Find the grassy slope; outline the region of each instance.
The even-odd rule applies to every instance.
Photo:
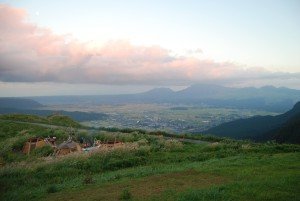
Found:
[[[300,161],[300,145],[282,145],[270,143],[260,144],[239,141],[225,140],[218,144],[185,144],[182,148],[167,149],[155,137],[147,136],[150,146],[135,150],[118,150],[106,153],[99,153],[89,156],[85,155],[73,156],[61,159],[48,159],[32,157],[17,163],[10,163],[0,169],[0,200],[118,200],[123,192],[127,189],[133,200],[296,200],[300,196],[297,188],[300,182],[300,173],[299,169]],[[0,122],[1,152],[5,155],[9,151],[2,148],[7,145],[11,149],[18,144],[18,140],[24,135],[29,136],[38,134],[47,135],[53,132],[63,138],[67,135],[58,131],[33,125],[8,122]],[[127,134],[138,139],[138,134]]]
[[[185,145],[182,150],[167,150],[151,151],[139,150],[127,152],[123,151],[117,151],[104,154],[96,154],[89,157],[73,157],[63,160],[53,161],[52,163],[41,161],[23,165],[9,166],[0,170],[1,183],[3,200],[40,200],[44,198],[50,200],[68,200],[72,197],[76,200],[96,200],[102,196],[109,197],[113,200],[117,199],[125,188],[129,189],[134,199],[138,200],[151,199],[151,196],[155,196],[154,200],[178,199],[191,200],[190,196],[202,197],[208,196],[207,200],[294,200],[295,196],[299,195],[296,188],[299,183],[299,147],[288,145],[256,145],[247,148],[240,144],[216,145]],[[163,182],[158,178],[166,178]],[[157,174],[163,174],[154,179]],[[198,178],[192,182],[192,178]],[[169,193],[173,189],[174,193]]]
[[[82,126],[77,122],[70,118],[71,117],[60,115],[51,115],[47,117],[43,117],[35,115],[21,114],[8,114],[4,115],[0,115],[0,120],[20,121],[24,122],[39,123],[49,124],[53,125],[64,126],[68,126],[78,128]]]
[[[0,163],[7,163],[20,161],[25,160],[29,157],[21,153],[24,144],[29,138],[34,137],[42,137],[44,138],[50,136],[56,136],[58,141],[61,141],[68,138],[68,133],[62,129],[52,129],[44,127],[37,125],[33,125],[25,123],[7,122],[6,121],[2,122],[0,120]]]
[[[170,165],[159,166],[161,172],[157,172],[155,176],[149,176],[132,179],[128,172],[132,172],[132,168],[118,172],[117,174],[125,177],[119,180],[110,182],[104,182],[104,184],[84,186],[80,189],[69,190],[50,195],[46,200],[118,200],[124,189],[129,189],[133,200],[236,200],[284,200],[297,200],[300,195],[298,190],[300,175],[298,168],[300,164],[298,153],[290,153],[286,154],[277,154],[270,156],[263,155],[255,156],[240,156],[230,157],[223,159],[214,159],[203,162],[186,163],[180,166]],[[153,171],[155,167],[141,167],[134,170],[136,175],[142,172]]]
[[[84,112],[76,111],[71,111],[57,110],[33,109],[29,109],[9,108],[1,108],[1,105],[0,108],[0,114],[25,114],[36,115],[45,117],[51,115],[53,115],[53,113],[58,113],[61,115],[67,116],[78,121],[80,121],[103,120],[107,118],[109,116],[103,113]]]

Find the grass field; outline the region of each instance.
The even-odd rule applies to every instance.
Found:
[[[95,154],[91,156],[75,156],[53,161],[29,161],[25,163],[9,165],[0,169],[2,200],[115,200],[120,200],[124,191],[128,191],[131,200],[296,200],[299,195],[298,188],[300,180],[299,161],[300,155],[298,146],[282,145],[261,145],[256,147],[244,149],[241,145],[219,145],[215,147],[211,145],[191,145],[187,144],[180,150],[166,150],[148,151],[142,150],[132,151],[120,150],[102,154]]]
[[[1,156],[3,164],[0,168],[0,199],[9,201],[18,200],[97,200],[177,200],[181,201],[206,200],[283,200],[299,200],[300,172],[300,145],[278,144],[273,142],[263,143],[255,143],[248,141],[238,141],[225,139],[209,138],[210,142],[198,144],[181,143],[175,140],[166,139],[159,135],[149,135],[149,133],[139,133],[138,131],[127,133],[100,131],[94,135],[102,139],[118,138],[133,146],[107,151],[100,151],[92,153],[77,153],[62,157],[46,156],[35,152],[29,156],[20,154],[23,141],[32,136],[45,136],[55,134],[61,141],[69,136],[63,129],[51,129],[34,125],[12,122],[0,122]]]
[[[111,182],[103,182],[103,184],[96,184],[85,186],[79,189],[73,189],[52,194],[44,200],[118,200],[126,188],[131,194],[132,200],[283,200],[298,200],[300,194],[298,190],[300,180],[299,163],[299,153],[290,153],[288,154],[278,154],[267,156],[263,155],[259,156],[250,156],[246,157],[242,156],[229,157],[225,159],[214,159],[203,162],[197,162],[182,164],[180,166],[172,165],[145,167],[124,170],[118,172],[121,178]],[[134,171],[137,175],[141,172],[146,173],[156,168],[160,169],[160,172],[152,173],[157,175],[151,176],[144,176],[132,179],[132,177],[125,174]]]

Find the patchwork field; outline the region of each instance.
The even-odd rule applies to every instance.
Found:
[[[276,115],[277,113],[259,110],[243,109],[221,108],[203,106],[162,104],[122,104],[120,105],[63,105],[49,106],[45,109],[89,112],[96,112],[108,114],[108,117],[104,119],[92,121],[87,121],[83,122],[84,125],[96,127],[107,127],[130,128],[137,128],[151,130],[164,130],[164,131],[181,133],[182,132],[193,133],[202,131],[222,123],[242,118],[246,118],[258,115]]]

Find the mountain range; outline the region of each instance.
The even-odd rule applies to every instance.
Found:
[[[215,85],[197,84],[179,91],[174,91],[168,88],[157,88],[143,93],[120,95],[100,95],[78,96],[55,96],[33,97],[28,97],[31,99],[47,105],[56,104],[116,104],[139,103],[160,103],[183,104],[204,105],[216,107],[224,107],[246,109],[258,109],[275,112],[284,112],[291,108],[296,102],[300,100],[300,90],[291,89],[282,87],[277,88],[272,86],[267,86],[259,88],[250,87],[244,88],[234,88]]]
[[[300,143],[300,90],[284,88],[278,88],[271,86],[267,86],[259,88],[233,88],[214,85],[208,85],[198,84],[179,91],[174,91],[168,88],[157,88],[143,93],[122,95],[67,96],[50,96],[22,98],[0,98],[0,114],[9,114],[13,113],[32,114],[46,116],[56,113],[67,115],[79,121],[102,120],[108,118],[108,115],[103,113],[97,113],[58,111],[47,110],[43,109],[43,105],[60,104],[115,104],[138,103],[162,103],[181,104],[202,105],[216,107],[222,107],[246,109],[258,109],[284,113],[276,116],[257,116],[246,119],[241,119],[219,125],[203,132],[206,134],[210,134],[238,139],[250,139],[259,141],[274,140],[281,142]]]

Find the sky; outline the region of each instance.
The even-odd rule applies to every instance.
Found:
[[[84,1],[68,0],[63,1],[13,0],[0,1],[0,96],[70,95],[134,93],[148,90],[154,87],[169,87],[176,90],[197,83],[210,83],[236,87],[274,85],[300,89],[300,0],[294,0],[208,0],[125,0],[88,0]]]

